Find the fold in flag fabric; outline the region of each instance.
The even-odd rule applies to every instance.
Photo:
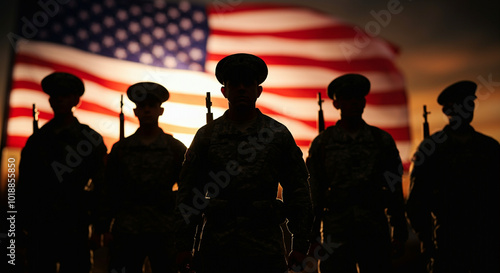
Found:
[[[317,93],[321,92],[324,99],[323,109],[327,126],[333,125],[340,115],[326,95],[326,88],[333,79],[345,73],[361,73],[373,83],[364,115],[366,122],[389,132],[395,140],[405,165],[409,164],[410,140],[405,83],[402,74],[394,64],[399,52],[396,47],[376,36],[371,36],[361,28],[347,24],[319,11],[291,5],[235,3],[229,4],[216,1],[207,6],[194,5],[188,2],[166,3],[159,1],[150,2],[102,1],[86,0],[61,4],[55,1],[29,8],[25,6],[19,20],[19,30],[7,36],[16,48],[11,85],[6,146],[22,148],[32,132],[32,105],[36,103],[40,127],[53,117],[48,101],[48,97],[41,89],[40,82],[47,75],[55,71],[65,71],[76,75],[84,81],[86,91],[75,114],[81,122],[87,124],[103,135],[109,149],[119,138],[120,96],[125,93],[128,86],[139,81],[153,81],[164,85],[171,93],[170,99],[163,105],[165,112],[160,118],[160,127],[189,146],[196,131],[206,123],[205,94],[211,92],[213,118],[220,117],[227,108],[227,102],[220,92],[220,86],[214,75],[215,65],[226,55],[243,52],[259,55],[269,66],[269,76],[263,84],[264,93],[257,102],[259,109],[287,126],[305,155],[311,142],[318,133],[317,125],[318,109]],[[123,110],[125,117],[125,136],[131,135],[138,128],[138,122],[133,113],[134,104],[124,96]]]

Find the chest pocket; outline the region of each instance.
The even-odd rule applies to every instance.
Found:
[[[327,180],[335,187],[344,188],[361,186],[365,183],[369,183],[369,181],[378,180],[382,174],[381,173],[387,160],[386,151],[384,153],[384,147],[381,134],[377,129],[370,127],[371,137],[367,137],[355,140],[351,139],[339,139],[325,143],[323,146],[322,154],[324,165],[323,167],[327,176]]]

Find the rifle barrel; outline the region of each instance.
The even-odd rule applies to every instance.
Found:
[[[324,132],[325,127],[324,114],[323,115],[322,105],[323,101],[321,98],[321,94],[322,93],[318,92],[318,103],[319,107],[318,116],[318,129],[320,134],[323,130]]]
[[[427,111],[427,109],[426,105],[423,105],[423,115],[424,119],[423,128],[423,133],[424,139],[429,137],[430,136],[430,132],[429,125],[427,118],[428,114],[430,114],[431,113]]]
[[[123,105],[123,95],[121,95],[120,108],[119,120],[120,120],[119,134],[119,138],[120,140],[124,139],[124,122]]]

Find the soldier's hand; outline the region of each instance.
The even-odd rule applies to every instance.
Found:
[[[435,245],[433,241],[434,240],[429,239],[428,240],[422,241],[421,242],[421,260],[422,264],[427,272],[433,272],[433,268],[434,260],[437,254],[436,246]]]
[[[325,253],[325,251],[320,242],[315,242],[311,244],[309,249],[307,255],[314,258],[314,259],[319,260],[320,257],[324,257]]]
[[[392,247],[392,258],[396,259],[401,257],[404,255],[405,251],[405,243],[406,242],[395,239],[393,239],[391,243]]]
[[[93,231],[89,239],[90,249],[95,250],[100,248],[101,246],[102,248],[101,236],[102,234],[94,232]]]
[[[301,272],[303,269],[303,262],[306,257],[306,255],[298,251],[293,250],[289,255],[288,260],[288,268],[295,272]]]
[[[192,269],[193,259],[192,252],[190,251],[181,251],[183,252],[179,252],[176,257],[176,263],[181,273],[182,272],[195,272],[193,268]]]
[[[103,234],[102,243],[104,247],[108,247],[111,243],[113,240],[113,236],[111,232],[107,232]]]
[[[433,242],[433,241],[428,240],[430,241],[422,241],[421,246],[421,252],[426,259],[430,259],[435,257],[436,253],[436,248]]]

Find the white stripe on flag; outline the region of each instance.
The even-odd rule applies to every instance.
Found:
[[[231,12],[231,9],[217,9],[217,4],[213,4],[215,13],[211,14],[209,18],[209,26],[214,29],[243,32],[255,32],[259,31],[268,32],[274,32],[300,30],[332,25],[342,23],[338,20],[323,16],[318,16],[318,12],[312,10],[297,8],[289,8],[285,7],[278,10],[272,9],[268,9]]]

